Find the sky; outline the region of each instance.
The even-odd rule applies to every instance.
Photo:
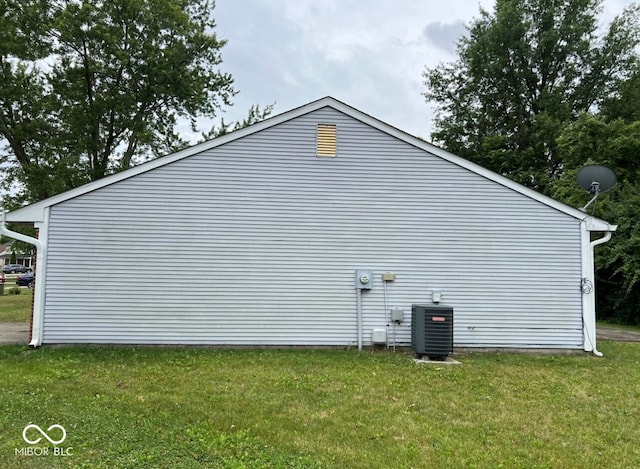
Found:
[[[239,93],[234,99],[234,106],[222,115],[226,122],[241,120],[246,117],[251,104],[263,106],[275,103],[273,114],[279,114],[326,96],[331,96],[406,132],[429,140],[433,125],[434,107],[426,103],[422,94],[425,90],[422,75],[425,69],[456,60],[456,44],[460,36],[466,33],[466,25],[479,15],[480,8],[492,11],[494,0],[217,0],[214,14],[217,36],[228,41],[222,51],[221,70],[232,75]],[[605,27],[633,1],[629,0],[605,0],[599,20]]]

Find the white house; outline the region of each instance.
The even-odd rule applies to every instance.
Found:
[[[395,344],[410,345],[411,304],[431,303],[435,291],[455,310],[454,346],[459,347],[554,348],[596,352],[593,247],[609,239],[616,227],[540,194],[397,129],[332,98],[324,98],[248,127],[6,214],[6,221],[32,223],[38,228],[35,301],[31,345],[64,343],[284,345],[371,345],[373,329],[387,329],[390,308],[404,310],[404,320],[395,327]],[[355,269],[372,270],[372,289],[363,291],[360,305],[354,283]],[[176,251],[171,260],[163,254],[169,244]],[[382,273],[395,273],[395,281],[383,282]],[[592,243],[591,232],[601,232],[605,235]]]
[[[11,263],[11,258],[15,253],[15,262],[26,267],[30,268],[32,264],[32,257],[30,253],[24,253],[17,250],[12,246],[12,242],[7,244],[0,244],[0,266],[4,266]]]

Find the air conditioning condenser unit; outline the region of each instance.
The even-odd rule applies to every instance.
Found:
[[[413,304],[412,309],[411,338],[412,344],[412,348],[416,356],[421,357],[425,355],[432,359],[438,359],[442,360],[453,352],[453,307],[442,305],[419,305]]]

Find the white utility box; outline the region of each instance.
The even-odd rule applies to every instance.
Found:
[[[372,343],[375,344],[386,344],[386,329],[373,329],[372,332]]]

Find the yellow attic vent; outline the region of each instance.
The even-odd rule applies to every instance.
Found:
[[[317,131],[317,156],[322,157],[335,157],[337,144],[336,134],[337,132],[335,124],[318,124]]]

